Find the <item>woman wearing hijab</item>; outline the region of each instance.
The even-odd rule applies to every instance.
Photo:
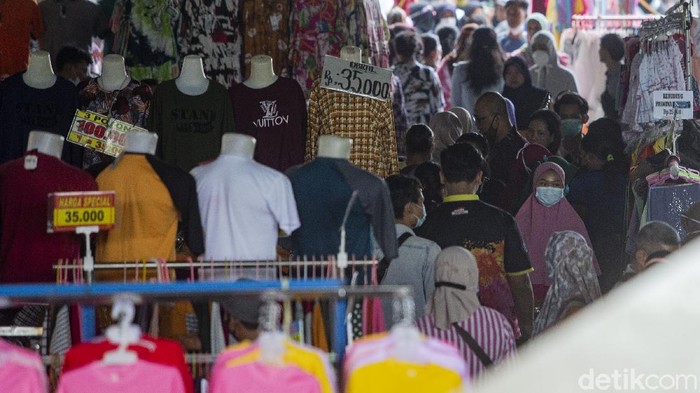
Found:
[[[465,108],[459,107],[454,107],[449,109],[449,112],[456,114],[460,121],[462,125],[462,134],[471,133],[474,126],[474,120],[471,114]]]
[[[505,85],[502,95],[506,98],[512,101],[514,105],[518,131],[524,130],[528,129],[528,122],[532,114],[538,110],[549,106],[551,97],[547,91],[533,86],[529,71],[524,61],[518,57],[512,57],[505,62],[503,74]]]
[[[509,212],[510,214],[515,215],[530,194],[529,186],[526,195],[522,196],[524,190],[532,180],[532,174],[538,166],[552,155],[548,149],[538,144],[528,143],[517,153],[516,158],[510,172],[511,176],[504,190],[499,194],[498,199],[495,205]]]
[[[577,83],[575,78],[572,72],[562,67],[559,63],[558,56],[555,46],[555,37],[549,32],[544,30],[535,34],[532,39],[532,48],[535,65],[530,68],[530,73],[533,85],[539,88],[547,90],[553,97],[557,97],[561,92],[566,91],[578,92]]]
[[[418,329],[426,335],[449,342],[459,349],[465,358],[472,378],[478,377],[486,368],[485,363],[499,363],[515,352],[515,341],[512,329],[507,318],[496,310],[480,305],[477,293],[479,286],[479,274],[475,257],[467,250],[461,247],[452,246],[441,251],[435,262],[435,291],[426,309],[427,315],[417,321]],[[479,355],[471,348],[475,345],[479,347],[475,350],[483,352]],[[471,345],[465,341],[465,333],[468,341],[473,341]]]
[[[583,222],[574,209],[564,197],[565,174],[563,169],[558,165],[552,162],[546,162],[539,165],[534,173],[532,184],[534,191],[521,207],[515,218],[527,248],[531,263],[534,270],[530,275],[536,304],[542,304],[548,289],[552,284],[552,278],[547,272],[545,251],[550,237],[555,233],[561,231],[573,231],[581,234],[587,244],[591,246],[590,238]],[[595,255],[591,255],[593,263],[597,266]]]
[[[429,127],[434,132],[434,140],[433,157],[436,157],[439,161],[440,154],[444,149],[452,145],[463,132],[462,123],[457,115],[448,111],[436,113],[430,120]]]
[[[539,334],[567,317],[572,315],[601,296],[601,293],[592,260],[593,252],[582,235],[572,231],[562,231],[554,234],[549,240],[545,254],[548,274],[553,283],[549,289],[542,307],[534,322],[534,335]]]
[[[520,49],[512,53],[513,57],[518,57],[524,60],[528,67],[535,65],[532,55],[532,47],[531,49],[532,39],[535,34],[542,30],[549,31],[549,23],[545,15],[538,13],[532,13],[526,20],[528,43]]]

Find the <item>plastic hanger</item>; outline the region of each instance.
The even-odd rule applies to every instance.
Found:
[[[129,345],[140,343],[141,335],[141,330],[138,325],[132,324],[135,312],[134,302],[129,299],[119,297],[113,305],[111,314],[112,318],[118,320],[118,323],[107,328],[105,335],[107,339],[110,343],[119,345],[116,350],[106,352],[103,357],[102,362],[105,365],[124,365],[133,364],[138,361],[138,357],[136,353],[127,349]]]
[[[421,364],[425,362],[425,357],[420,352],[420,345],[422,341],[422,335],[414,325],[415,311],[415,304],[408,290],[397,295],[394,301],[394,315],[396,322],[390,333],[390,337],[394,341],[391,350],[391,357],[400,360],[412,363]]]
[[[264,302],[261,309],[259,324],[262,331],[257,340],[261,353],[261,361],[270,364],[280,366],[285,365],[282,357],[285,351],[284,345],[285,341],[285,336],[276,326],[281,314],[281,307],[278,303],[274,295],[267,294],[263,296]]]

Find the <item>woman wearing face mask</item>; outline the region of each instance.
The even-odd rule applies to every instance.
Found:
[[[560,147],[562,138],[561,127],[561,119],[556,113],[547,109],[542,109],[535,112],[530,116],[527,131],[522,134],[531,143],[535,143],[546,147],[553,155],[557,155]]]
[[[554,37],[550,32],[542,30],[533,36],[531,45],[533,60],[535,64],[530,70],[530,74],[534,85],[539,88],[545,89],[553,96],[558,96],[561,92],[566,91],[578,92],[577,83],[575,78],[572,72],[560,66],[555,46],[555,41]]]
[[[552,281],[548,275],[545,260],[545,250],[550,237],[556,232],[568,230],[580,233],[591,247],[591,243],[585,225],[574,209],[564,197],[565,174],[563,169],[557,164],[550,162],[546,162],[539,165],[535,171],[533,178],[533,192],[520,209],[515,218],[527,248],[530,259],[534,272],[530,275],[536,304],[541,304]],[[594,255],[592,260],[598,266]]]
[[[520,58],[516,57],[512,57],[506,61],[503,74],[505,85],[502,95],[506,98],[512,101],[515,107],[515,112],[517,123],[517,129],[520,131],[528,129],[528,120],[533,113],[539,109],[549,107],[550,97],[548,91],[533,86],[528,69],[524,61]]]

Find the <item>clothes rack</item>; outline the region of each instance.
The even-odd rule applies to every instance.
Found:
[[[596,16],[584,15],[574,15],[572,18],[572,28],[587,29],[602,28],[609,29],[639,29],[642,25],[642,23],[659,19],[659,16],[655,15],[613,15],[609,16],[605,15]]]

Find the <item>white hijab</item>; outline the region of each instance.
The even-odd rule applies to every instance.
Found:
[[[435,262],[435,290],[432,298],[427,307],[428,313],[432,316],[437,327],[448,331],[453,323],[467,320],[480,305],[477,295],[479,284],[479,274],[476,260],[472,253],[464,248],[455,246],[443,249],[438,255]]]

